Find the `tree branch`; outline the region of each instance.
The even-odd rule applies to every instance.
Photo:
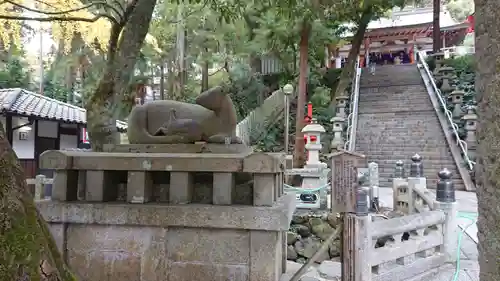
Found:
[[[97,15],[93,18],[73,17],[63,17],[59,16],[45,17],[36,17],[16,16],[4,15],[0,15],[0,19],[13,20],[24,21],[22,20],[29,21],[49,22],[54,21],[69,21],[90,22],[95,22],[99,19],[105,17],[103,18],[107,18],[111,21],[116,22],[116,19],[112,18],[107,15],[101,14]]]
[[[202,11],[205,7],[206,7],[207,3],[206,1],[203,6],[200,8],[190,12],[183,16],[185,18],[186,18],[195,14]],[[173,24],[180,23],[180,21],[176,21],[178,20],[174,21],[168,21],[167,24]]]
[[[51,15],[56,16],[70,13],[85,10],[97,5],[103,5],[113,10],[121,20],[121,13],[117,9],[110,5],[105,2],[96,2],[89,4],[77,8],[61,11],[44,11],[28,7],[24,5],[15,2],[11,0],[5,0],[0,4],[8,3],[16,7],[32,12],[40,14]],[[113,22],[119,21],[110,15],[102,13],[97,16],[107,18]],[[36,0],[40,3],[55,8],[54,6],[43,2],[44,1]],[[78,20],[69,20],[72,21],[88,21],[86,20],[80,20],[83,18],[78,18]],[[0,18],[4,18],[5,15],[0,15]],[[92,22],[96,21],[98,18],[92,21]],[[77,18],[73,17],[66,17],[69,18]],[[39,21],[46,21],[44,20],[36,20]],[[5,16],[6,18],[10,16]],[[56,19],[55,21],[60,20]],[[35,20],[35,18],[32,19]],[[16,19],[11,19],[14,20]],[[28,19],[23,19],[26,20]]]

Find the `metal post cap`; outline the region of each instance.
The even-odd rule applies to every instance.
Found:
[[[451,171],[446,168],[444,168],[444,169],[438,172],[438,176],[440,180],[447,180],[451,179],[453,175]]]
[[[456,201],[454,184],[451,178],[452,178],[452,172],[450,171],[446,168],[445,168],[439,172],[438,173],[439,181],[438,179],[436,190],[436,201],[446,203],[451,203]]]
[[[411,157],[411,160],[415,163],[420,162],[422,161],[422,157],[417,153]]]
[[[398,160],[396,163],[397,168],[398,167],[400,167],[404,166],[404,162],[402,160]]]

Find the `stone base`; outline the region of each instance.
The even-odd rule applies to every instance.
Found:
[[[218,144],[199,142],[200,143],[188,144],[117,144],[119,145],[109,144],[104,145],[104,152],[120,152],[143,153],[214,153],[227,154],[234,153],[243,154],[247,153],[249,154],[253,152],[252,148],[244,144],[232,144],[228,145],[224,144]]]
[[[190,281],[199,280],[222,281],[278,281],[285,269],[286,235],[294,208],[294,196],[284,195],[271,207],[239,206],[221,206],[202,204],[168,205],[152,204],[66,203],[47,201],[36,202],[38,209],[47,222],[59,249],[80,281],[107,281],[111,280],[132,281]]]

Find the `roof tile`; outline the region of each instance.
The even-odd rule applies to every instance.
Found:
[[[34,116],[46,119],[56,120],[73,123],[86,124],[86,109],[76,106],[41,95],[33,92],[18,88],[13,88],[11,89],[0,89],[0,112],[3,111],[30,116]],[[127,122],[117,120],[116,125],[119,130],[127,130]]]

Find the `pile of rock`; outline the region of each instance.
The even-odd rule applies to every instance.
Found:
[[[305,263],[308,259],[312,257],[321,246],[323,241],[327,240],[329,236],[333,233],[340,223],[338,215],[330,213],[327,211],[312,211],[310,212],[299,212],[294,214],[287,237],[287,259],[293,261],[300,263]],[[340,256],[340,237],[337,237],[329,246],[329,250],[319,257],[319,259],[315,261],[320,263],[326,260],[330,260]]]

